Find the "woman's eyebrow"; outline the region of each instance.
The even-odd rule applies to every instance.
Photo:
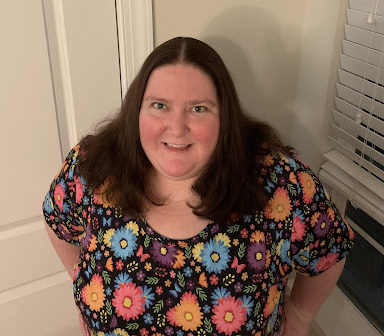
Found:
[[[143,99],[146,101],[157,101],[167,103],[168,103],[170,102],[166,99],[150,95],[148,96],[147,96]]]
[[[189,102],[190,105],[196,105],[203,104],[207,104],[212,106],[215,107],[216,105],[212,100],[208,99],[204,99],[200,100],[194,100]]]
[[[211,107],[216,107],[216,103],[209,99],[200,99],[198,100],[192,100],[187,103],[190,105],[196,105],[207,104],[213,106]],[[156,101],[169,104],[170,101],[164,98],[158,97],[151,95],[144,97],[144,101]]]

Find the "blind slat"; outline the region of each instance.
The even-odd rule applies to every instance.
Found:
[[[377,67],[384,68],[384,61],[382,58],[382,52],[375,50],[369,48],[350,41],[344,40],[343,43],[343,53],[348,56],[355,58],[363,62],[366,62]]]
[[[333,121],[331,125],[331,134],[329,138],[334,149],[324,155],[328,161],[348,174],[353,193],[360,196],[367,195],[372,199],[378,197],[384,205],[384,54],[384,0],[350,0],[350,7],[347,11],[347,23],[344,27],[345,37],[342,43],[342,52],[340,56],[339,83],[336,84],[335,109],[332,109]]]
[[[381,51],[383,47],[384,37],[383,35],[356,27],[351,26],[349,25],[345,25],[345,32],[346,40],[357,43],[364,46],[371,48],[375,50]]]
[[[384,149],[384,138],[367,129],[341,113],[333,109],[332,111],[334,119],[341,127],[343,129],[355,137],[359,136],[363,138],[377,146]],[[384,161],[380,163],[384,165]]]
[[[368,161],[366,160],[362,160],[360,156],[340,142],[330,137],[330,138],[335,149],[343,154],[353,161],[356,161],[358,164],[366,169],[380,178],[384,181],[384,171],[380,169]]]
[[[350,0],[350,9],[357,10],[363,12],[369,13],[371,10],[371,1],[363,0]],[[384,16],[384,0],[378,0],[377,7],[377,11],[376,11],[378,15]],[[373,7],[372,10],[374,11],[376,8],[376,3],[373,3]]]
[[[359,150],[378,162],[384,162],[384,155],[368,146],[366,146],[363,142],[352,136],[349,133],[338,127],[334,124],[331,124],[332,133],[337,136],[337,138],[342,140],[346,143],[350,145],[355,149]]]
[[[377,83],[384,85],[384,69],[379,69],[379,68],[345,55],[341,54],[340,56],[341,68],[354,74]]]
[[[355,106],[367,111],[379,117],[384,119],[384,104],[374,100],[362,94],[361,93],[339,83],[336,84],[338,97],[339,97]]]
[[[347,9],[347,23],[350,25],[364,29],[369,31],[373,31],[377,33],[384,34],[384,17],[382,16],[376,15],[375,17],[374,24],[372,23],[368,23],[368,13],[366,13],[350,9]]]
[[[374,129],[380,133],[384,134],[384,122],[356,107],[346,101],[339,98],[335,96],[335,101],[337,110],[349,118],[355,121],[357,115],[360,115],[362,123],[367,126]]]
[[[369,214],[379,222],[384,224],[384,199],[381,198],[365,186],[364,179],[362,179],[361,183],[347,173],[337,165],[329,160],[320,167],[319,178],[329,185],[337,188],[353,202],[355,206]]]
[[[323,155],[325,158],[332,162],[343,170],[348,174],[354,178],[357,182],[361,181],[362,184],[373,192],[382,199],[384,200],[384,189],[382,183],[378,183],[378,179],[373,176],[357,165],[353,163],[353,161],[337,150],[333,150]]]
[[[343,70],[339,69],[338,71],[340,83],[348,87],[360,92],[371,97],[373,97],[383,102],[384,102],[384,88],[376,85],[373,83],[360,77]]]

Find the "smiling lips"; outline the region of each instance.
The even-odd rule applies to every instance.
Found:
[[[164,142],[163,143],[167,148],[172,149],[181,150],[189,148],[192,145],[190,144],[176,144]]]

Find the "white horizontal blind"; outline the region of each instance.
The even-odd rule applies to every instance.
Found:
[[[330,137],[334,150],[326,154],[326,158],[345,172],[346,176],[353,177],[346,179],[355,192],[369,185],[372,193],[384,201],[384,54],[384,0],[350,0],[350,5],[347,11],[347,22],[345,26],[345,38],[342,44],[342,53],[340,57],[339,81],[337,85],[337,95],[335,99],[335,109],[332,110],[333,120],[331,127],[332,132]]]

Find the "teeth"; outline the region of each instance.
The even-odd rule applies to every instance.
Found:
[[[178,144],[164,143],[168,146],[174,148],[186,148],[190,145],[186,144]]]

